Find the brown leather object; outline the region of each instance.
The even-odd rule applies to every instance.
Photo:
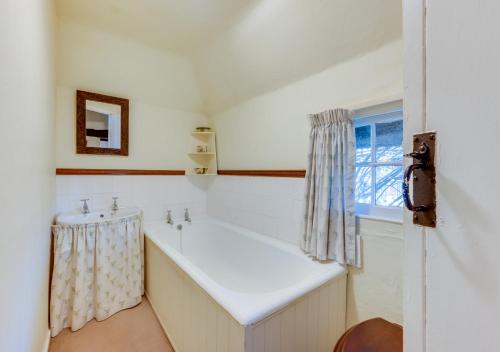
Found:
[[[400,325],[391,323],[381,318],[375,318],[363,322],[353,327],[344,333],[337,343],[333,352],[403,352],[403,329]]]

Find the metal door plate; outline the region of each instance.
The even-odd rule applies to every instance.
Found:
[[[435,189],[436,185],[435,159],[436,141],[436,132],[425,132],[427,133],[415,134],[413,137],[413,150],[417,151],[424,142],[429,147],[429,156],[426,162],[426,167],[417,169],[413,172],[413,204],[418,205],[423,205],[428,206],[423,210],[414,211],[412,223],[432,228],[436,227],[436,193]],[[412,162],[416,163],[420,161],[414,158]]]

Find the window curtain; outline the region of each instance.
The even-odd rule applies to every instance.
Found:
[[[359,240],[356,235],[355,222],[355,138],[351,111],[343,109],[335,109],[308,116],[311,126],[309,142],[308,162],[305,181],[305,194],[304,223],[301,241],[301,249],[314,258],[320,260],[333,260],[339,263],[360,266]]]
[[[79,329],[95,317],[99,321],[107,318],[120,310],[132,307],[141,302],[144,291],[144,281],[142,215],[137,215],[129,218],[94,224],[74,225],[58,225],[53,227],[54,245],[54,265],[52,279],[50,305],[50,321],[51,335],[55,336],[63,329],[69,326],[73,332]]]

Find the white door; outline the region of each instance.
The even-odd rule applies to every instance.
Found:
[[[415,132],[436,130],[438,135],[437,170],[437,207],[438,223],[436,229],[423,229],[412,225],[408,210],[405,219],[406,250],[405,269],[405,351],[450,352],[500,352],[500,206],[500,118],[500,0],[404,0],[405,80],[406,150],[409,150],[409,137]]]

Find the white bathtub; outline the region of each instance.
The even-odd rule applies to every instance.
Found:
[[[329,288],[323,295],[336,295],[328,298],[328,302],[335,302],[335,326],[329,340],[337,338],[344,328],[345,306],[345,269],[336,263],[321,263],[313,261],[301,252],[297,247],[241,228],[208,218],[194,219],[192,223],[178,222],[173,226],[163,222],[145,223],[145,237],[151,241],[233,318],[243,329],[243,340],[248,340],[246,327],[255,326],[310,293],[329,283],[336,283],[335,289]],[[155,286],[154,281],[161,277],[162,268],[148,268],[157,274],[146,277],[151,291]],[[162,305],[160,292],[153,294],[149,292],[154,307]],[[163,322],[171,340],[180,340],[167,328],[167,323]],[[148,250],[146,256],[146,267],[162,265],[148,260]],[[325,343],[325,347],[315,349],[308,346],[307,351],[334,349]],[[245,342],[242,351],[258,351],[256,347],[251,348]],[[175,281],[171,278],[165,281],[166,288]],[[324,307],[320,307],[318,290],[318,317]],[[182,231],[177,230],[177,223],[183,226]],[[184,347],[180,351],[193,349]]]

